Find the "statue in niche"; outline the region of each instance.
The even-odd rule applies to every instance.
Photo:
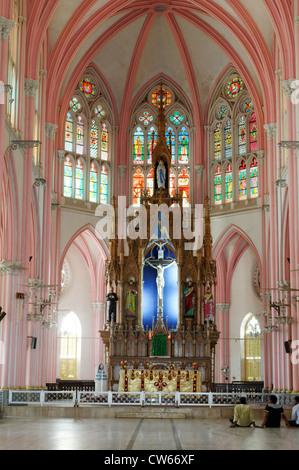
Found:
[[[126,316],[129,317],[135,317],[136,315],[136,300],[137,292],[134,286],[133,280],[130,280],[128,289],[127,290],[125,294],[126,298],[125,308]]]
[[[166,170],[165,165],[162,159],[161,159],[158,164],[156,172],[157,182],[158,189],[165,189],[166,187]]]
[[[106,301],[108,302],[108,322],[110,323],[113,317],[114,322],[116,319],[116,309],[117,301],[119,300],[117,295],[114,291],[112,286],[109,293],[106,297]]]
[[[184,292],[185,300],[185,316],[192,317],[193,317],[195,312],[196,298],[196,294],[195,289],[191,280],[189,280],[187,286],[187,287]]]
[[[213,295],[211,291],[211,287],[209,283],[208,283],[205,288],[205,293],[203,297],[203,301],[204,319],[204,323],[206,324],[210,323],[210,324],[214,323],[214,302]]]

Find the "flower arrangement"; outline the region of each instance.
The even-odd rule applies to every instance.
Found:
[[[129,366],[129,362],[127,361],[121,361],[120,364],[120,368],[123,369],[127,369]]]
[[[191,366],[192,369],[197,370],[198,370],[200,366],[198,362],[196,361],[197,362],[193,362]]]

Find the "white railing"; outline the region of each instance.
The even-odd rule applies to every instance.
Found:
[[[149,406],[173,406],[177,407],[190,406],[203,406],[207,407],[226,406],[233,406],[240,401],[240,393],[225,393],[205,392],[201,393],[165,392],[120,392],[112,391],[102,392],[80,391],[48,391],[40,390],[20,391],[10,390],[8,399],[9,405],[23,405],[56,406],[110,406],[122,405]],[[247,403],[263,404],[267,403],[270,393],[253,393],[251,396],[247,395]],[[280,404],[290,404],[290,400],[283,396],[279,397]]]

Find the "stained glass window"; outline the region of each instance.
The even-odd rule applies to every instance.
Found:
[[[82,200],[83,199],[84,181],[84,169],[82,161],[79,159],[78,159],[76,167],[75,189],[75,198],[78,199]]]
[[[169,188],[170,196],[173,197],[174,197],[176,192],[176,179],[175,174],[171,168],[170,171]]]
[[[92,202],[96,203],[98,199],[97,195],[98,191],[98,173],[97,168],[94,162],[92,162],[90,169],[90,195],[89,199],[91,203]]]
[[[94,83],[88,78],[85,78],[81,80],[80,85],[80,89],[87,99],[91,99],[92,98],[95,96],[96,88]]]
[[[102,165],[101,170],[101,178],[100,197],[100,203],[103,204],[108,204],[108,198],[109,178],[109,174],[106,165]]]
[[[106,161],[108,160],[109,152],[109,135],[108,131],[107,126],[104,122],[102,125],[101,136],[101,159]]]
[[[150,169],[152,170],[148,173],[147,180],[147,193],[149,197],[153,196],[154,190],[154,181],[153,177],[154,177],[153,169]]]
[[[215,205],[219,205],[222,204],[222,174],[220,166],[218,165],[215,171],[214,176],[214,189]]]
[[[166,131],[166,140],[168,148],[171,150],[172,160],[173,165],[176,161],[176,141],[175,134],[172,128],[171,127],[167,127],[169,128]]]
[[[172,103],[172,97],[170,92],[163,89],[162,90],[162,99],[163,107],[167,107],[168,106]],[[160,97],[161,89],[154,91],[152,95],[152,104],[155,106],[160,106],[161,96]]]
[[[246,154],[247,147],[246,146],[246,123],[245,118],[243,115],[240,119],[238,128],[239,134],[239,155],[242,155]]]
[[[78,112],[82,109],[82,107],[79,101],[75,96],[71,101],[70,104],[70,106],[76,114]]]
[[[178,190],[181,195],[182,193],[183,201],[183,205],[185,205],[189,204],[189,181],[190,179],[186,169],[183,169],[179,175],[178,180]]]
[[[71,152],[73,151],[73,129],[74,127],[73,120],[70,112],[69,114],[68,112],[65,127],[65,150]]]
[[[145,111],[139,118],[139,120],[142,124],[146,126],[148,125],[153,121],[153,117],[149,112]]]
[[[215,127],[214,134],[214,156],[215,160],[221,160],[222,154],[222,139],[221,124],[219,123],[217,123]]]
[[[218,115],[218,119],[222,120],[227,116],[229,112],[228,108],[224,105],[223,105],[219,108]]]
[[[77,121],[77,132],[76,149],[76,153],[83,155],[84,151],[84,125],[83,120],[81,116],[78,116]]]
[[[93,119],[91,127],[90,140],[90,154],[91,158],[97,158],[98,156],[98,128],[96,123]]]
[[[253,107],[253,103],[251,99],[246,99],[244,103],[242,105],[242,110],[247,113],[250,111],[251,111],[252,107]]]
[[[141,128],[139,127],[138,127],[135,132],[134,137],[134,163],[136,164],[140,164],[144,163],[144,149],[145,139],[144,134]]]
[[[236,77],[230,81],[227,86],[227,94],[228,98],[234,99],[243,91],[244,85],[243,80],[240,78]]]
[[[70,157],[66,157],[64,164],[64,189],[63,193],[65,197],[67,197],[71,198],[73,194],[72,185],[73,187],[73,165],[71,160]]]
[[[170,116],[169,120],[170,118],[171,123],[177,126],[181,124],[184,120],[184,116],[178,111],[176,111]]]
[[[233,201],[233,177],[232,168],[231,164],[228,164],[226,168],[225,175],[225,190],[226,202],[228,203]]]
[[[224,131],[225,149],[225,158],[231,158],[232,156],[232,135],[231,122],[229,119],[226,123]]]
[[[258,136],[258,132],[257,125],[256,116],[255,112],[253,113],[252,113],[250,121],[250,151],[253,152],[258,150],[257,141]]]
[[[104,117],[105,117],[106,113],[102,106],[101,105],[97,105],[95,108],[95,115],[100,119]]]
[[[179,131],[178,148],[178,154],[179,162],[182,163],[188,163],[189,159],[189,135],[187,129],[183,126],[180,132]]]
[[[259,177],[258,166],[256,158],[254,157],[250,167],[250,171],[251,191],[251,198],[255,198],[258,197],[259,193]]]
[[[157,144],[157,132],[155,128],[153,126],[149,131],[147,137],[147,163],[149,163],[149,165],[152,161],[152,153],[155,148]]]
[[[137,168],[137,169],[133,176],[133,204],[140,204],[140,202],[141,196],[144,190],[144,176],[140,168]]]
[[[247,198],[247,170],[246,165],[244,160],[243,160],[239,168],[239,200],[246,200]]]

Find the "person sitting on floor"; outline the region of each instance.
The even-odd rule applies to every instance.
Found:
[[[272,428],[278,428],[280,427],[281,419],[285,422],[287,427],[291,427],[284,413],[283,407],[281,405],[277,404],[277,399],[276,395],[270,395],[269,402],[266,407],[265,410],[265,416],[262,425],[256,427],[265,428],[263,427]]]
[[[290,426],[293,427],[299,427],[299,396],[296,396],[295,399],[295,404],[292,409],[292,418],[289,422]]]
[[[250,405],[247,404],[246,399],[245,397],[241,397],[240,402],[239,404],[235,405],[234,412],[234,417],[230,419],[231,423],[230,427],[250,427],[252,423],[255,428],[255,422],[253,414],[253,411]]]

